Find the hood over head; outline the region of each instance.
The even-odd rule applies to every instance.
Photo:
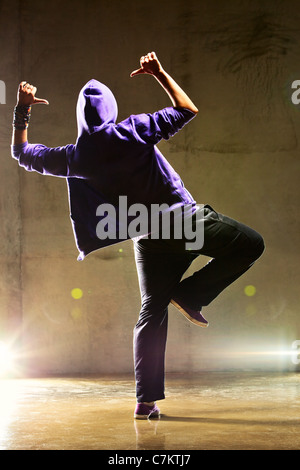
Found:
[[[118,109],[116,100],[110,89],[105,85],[94,79],[91,79],[81,90],[78,97],[76,112],[77,116],[78,136],[79,137],[84,133],[90,134],[101,129],[103,127],[116,121],[118,113]]]

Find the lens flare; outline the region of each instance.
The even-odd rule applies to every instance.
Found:
[[[81,319],[82,317],[82,312],[80,308],[78,307],[76,307],[72,309],[71,313],[71,317],[72,317],[74,321],[77,321]]]
[[[246,296],[251,297],[255,295],[256,294],[256,290],[255,286],[251,285],[247,285],[244,289],[244,292]]]
[[[73,288],[71,292],[71,296],[76,300],[80,299],[83,295],[83,291],[79,288]]]

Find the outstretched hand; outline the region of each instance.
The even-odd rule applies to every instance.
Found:
[[[49,105],[49,102],[47,100],[43,99],[36,98],[35,95],[37,91],[37,89],[35,86],[31,85],[27,82],[23,81],[24,82],[21,82],[18,89],[17,100],[17,104],[23,106],[30,106],[34,104],[44,104]]]
[[[162,67],[157,57],[155,52],[151,52],[146,55],[141,57],[140,62],[141,67],[130,74],[130,77],[133,77],[137,75],[144,74],[150,74],[156,76],[161,70],[162,72]]]

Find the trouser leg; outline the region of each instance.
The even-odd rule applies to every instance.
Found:
[[[208,304],[228,286],[250,268],[256,259],[262,254],[264,247],[263,239],[258,233],[246,226],[214,211],[209,206],[204,209],[204,245],[201,249],[194,251],[185,251],[185,240],[145,240],[135,243],[135,255],[142,301],[142,305],[138,321],[134,330],[134,351],[137,397],[138,401],[154,401],[164,398],[164,368],[168,315],[168,305],[172,297],[178,295],[183,298],[188,306],[197,310]],[[206,266],[189,277],[181,281],[183,275],[193,261],[202,254],[213,258]],[[203,223],[203,221],[195,219],[195,223]]]
[[[204,267],[189,277],[180,282],[179,286],[175,290],[174,294],[185,300],[190,308],[200,310],[201,307],[209,305],[221,292],[250,268],[255,261],[260,257],[264,249],[264,243],[261,235],[251,228],[228,217],[214,211],[209,207],[205,212],[204,235],[204,244],[201,249],[192,253],[195,260],[201,253],[212,258]]]
[[[191,258],[186,254],[175,255],[160,251],[160,241],[145,240],[135,244],[135,256],[140,287],[142,304],[138,321],[134,329],[134,356],[137,402],[147,402],[164,399],[165,359],[168,319],[168,305],[171,299],[172,292],[191,262]]]

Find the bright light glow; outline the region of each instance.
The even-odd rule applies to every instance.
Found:
[[[288,364],[300,365],[300,340],[295,340],[289,344],[287,342],[283,342],[280,344],[247,344],[245,341],[243,345],[233,342],[229,344],[224,341],[217,348],[210,350],[210,355],[218,357],[222,356],[224,365],[238,363],[243,365],[243,367],[253,367],[265,365],[269,367],[271,366],[282,367],[283,365],[288,366]]]
[[[0,341],[0,376],[2,376],[7,372],[12,370],[14,361],[13,360],[13,354],[9,347],[4,343]]]
[[[277,358],[289,357],[292,363],[296,365],[300,363],[300,341],[294,341],[292,345],[292,349],[282,349],[280,348],[276,350],[272,350],[244,351],[237,351],[229,353],[232,357],[256,357],[279,357]]]
[[[6,449],[5,448],[6,441],[9,437],[9,426],[12,420],[14,413],[16,413],[18,402],[22,392],[21,388],[22,386],[18,380],[17,381],[9,379],[2,378],[0,381],[0,450]]]
[[[280,350],[266,351],[260,351],[244,352],[240,353],[246,355],[266,356],[294,356],[300,353],[290,350],[284,350],[278,349]]]

